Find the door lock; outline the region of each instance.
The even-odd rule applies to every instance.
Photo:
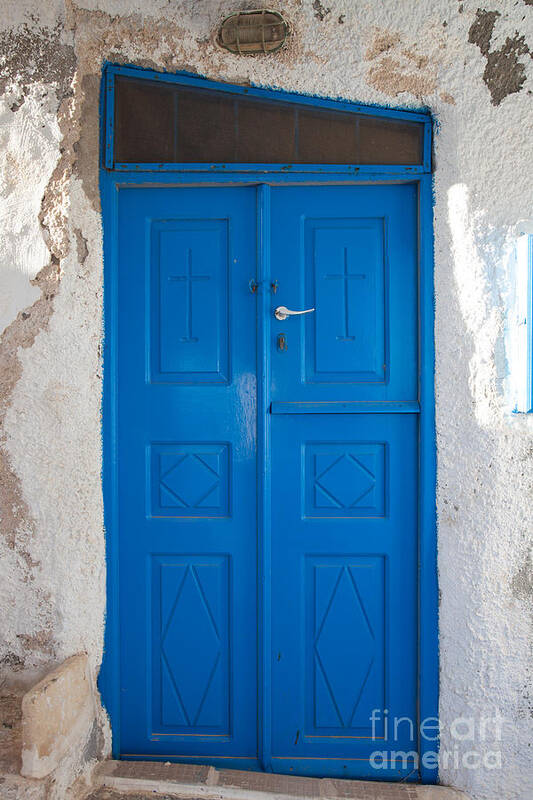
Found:
[[[288,347],[286,335],[284,333],[280,333],[277,337],[277,345],[278,351],[282,352],[287,351]]]

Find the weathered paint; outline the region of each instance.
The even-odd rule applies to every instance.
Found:
[[[193,4],[183,0],[101,0],[37,2],[9,2],[1,19],[0,56],[5,86],[1,101],[0,136],[6,155],[1,166],[0,211],[4,236],[0,293],[3,333],[0,343],[2,437],[2,526],[0,582],[4,613],[1,657],[6,678],[26,682],[63,658],[86,649],[94,677],[101,659],[104,616],[104,543],[100,477],[100,423],[102,307],[102,254],[98,188],[98,85],[104,60],[203,73],[211,78],[408,108],[429,107],[438,122],[435,140],[436,394],[437,400],[439,532],[442,750],[502,749],[503,769],[441,767],[441,781],[470,791],[474,797],[525,800],[533,791],[527,739],[531,724],[531,588],[528,561],[533,453],[533,418],[511,414],[506,393],[508,367],[504,331],[516,221],[532,217],[533,171],[528,133],[532,125],[533,7],[527,0],[493,0],[479,10],[475,2],[450,0],[386,2],[273,2],[290,20],[294,33],[286,48],[273,57],[239,58],[215,47],[216,24],[240,4],[222,0]],[[505,716],[501,744],[474,742],[453,740],[448,725],[459,716],[491,718]],[[71,763],[72,776],[81,768]]]

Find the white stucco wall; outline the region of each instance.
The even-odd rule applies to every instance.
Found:
[[[361,0],[272,0],[293,23],[294,33],[286,49],[273,57],[239,58],[217,49],[212,38],[219,20],[240,5],[230,0],[174,0],[55,0],[51,2],[8,0],[0,19],[0,147],[0,224],[2,232],[0,291],[0,418],[4,423],[0,469],[2,529],[0,544],[1,667],[7,681],[24,681],[77,651],[88,651],[95,675],[101,660],[105,603],[104,537],[100,480],[100,437],[102,273],[101,223],[97,185],[98,84],[102,61],[122,61],[171,70],[187,69],[218,79],[402,107],[428,106],[435,117],[435,263],[441,693],[442,751],[451,753],[450,763],[441,767],[441,782],[468,790],[476,800],[529,800],[533,796],[531,663],[533,590],[531,573],[533,418],[510,414],[511,354],[506,351],[506,319],[513,300],[513,247],[517,221],[533,218],[533,160],[530,153],[533,124],[533,3],[529,0],[489,0],[481,9],[469,0],[384,0],[378,3]],[[459,716],[487,722],[487,740],[459,741],[449,727]],[[463,762],[464,752],[501,751],[502,767],[469,769]],[[501,742],[490,742],[496,717],[503,717]]]

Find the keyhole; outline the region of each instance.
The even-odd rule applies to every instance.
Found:
[[[282,352],[287,351],[288,348],[286,336],[284,333],[280,333],[277,337],[277,345],[278,351]]]

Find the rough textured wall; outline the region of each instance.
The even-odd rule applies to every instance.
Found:
[[[95,675],[102,653],[105,572],[100,467],[102,256],[98,187],[98,88],[102,61],[126,62],[169,70],[186,69],[219,79],[403,107],[429,106],[437,122],[435,148],[436,388],[437,397],[442,749],[453,756],[441,769],[441,781],[469,790],[477,799],[525,800],[533,795],[530,761],[532,581],[530,548],[533,456],[533,419],[510,414],[505,389],[508,379],[505,347],[506,301],[513,278],[511,253],[517,220],[533,217],[533,171],[530,140],[533,121],[533,5],[531,0],[431,1],[273,0],[269,5],[286,11],[295,31],[286,49],[272,57],[240,58],[218,50],[212,38],[219,19],[240,6],[233,0],[174,0],[48,0],[9,0],[0,21],[0,149],[0,216],[2,232],[0,283],[0,417],[3,422],[0,468],[2,642],[0,656],[5,679],[24,681],[75,652],[87,650]],[[501,745],[490,742],[494,725],[488,724],[487,741],[458,741],[449,729],[455,718],[489,719],[504,716]],[[461,757],[469,750],[502,750],[502,768],[468,769]]]

